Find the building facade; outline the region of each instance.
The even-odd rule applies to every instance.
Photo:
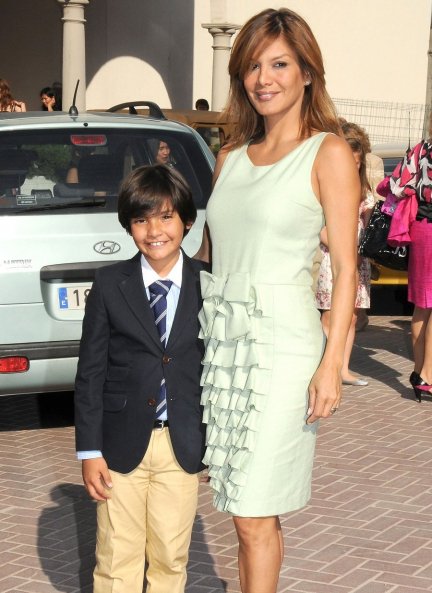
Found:
[[[29,109],[40,109],[39,90],[67,74],[66,102],[70,100],[70,89],[75,86],[75,61],[84,59],[85,81],[82,81],[80,102],[88,109],[105,108],[129,100],[153,100],[162,107],[191,108],[198,97],[204,97],[219,110],[226,94],[227,82],[226,66],[231,42],[237,30],[250,16],[267,7],[278,7],[282,4],[260,0],[21,0],[16,3],[9,2],[3,6],[0,30],[4,48],[0,62],[0,76],[9,80],[15,97],[26,101]],[[283,4],[302,15],[309,23],[317,38],[323,54],[329,91],[342,115],[362,113],[362,105],[368,104],[370,121],[384,116],[394,104],[409,119],[420,109],[427,110],[430,99],[430,39],[432,0],[286,0]],[[71,10],[82,10],[83,18],[65,18],[66,10]],[[74,44],[73,35],[81,36],[83,40]],[[385,105],[377,117],[378,105]],[[66,56],[63,49],[67,41]]]

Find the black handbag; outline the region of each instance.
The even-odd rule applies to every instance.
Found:
[[[390,247],[387,243],[387,238],[390,230],[391,218],[388,214],[381,212],[381,208],[384,202],[380,199],[375,205],[368,224],[360,240],[358,249],[358,253],[363,256],[371,259],[376,263],[394,270],[407,270],[408,266],[408,259],[409,251],[407,246]]]

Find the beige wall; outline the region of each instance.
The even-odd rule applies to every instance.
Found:
[[[44,87],[49,86],[55,81],[61,81],[62,73],[62,36],[61,11],[60,7],[55,0],[20,0],[16,2],[0,0],[0,37],[2,45],[2,50],[0,60],[0,77],[5,79],[10,83],[13,94],[16,98],[26,101],[28,109],[40,109],[39,91]]]
[[[227,21],[242,24],[252,15],[268,7],[278,8],[283,5],[299,13],[309,23],[320,45],[325,64],[328,89],[332,97],[407,103],[424,103],[426,94],[427,57],[431,16],[431,0],[288,0],[274,3],[263,0],[227,0],[220,2],[216,0],[197,0],[195,14],[195,36],[194,97],[211,95],[211,75],[210,71],[211,53],[206,45],[212,39],[206,30],[200,30],[199,24],[210,20],[212,11],[219,18],[225,14]]]
[[[193,62],[194,0],[90,0],[90,6],[86,11],[87,23],[87,108],[108,107],[118,103],[130,100],[154,100],[164,107],[189,108],[192,102],[193,71],[190,66]]]
[[[263,8],[284,4],[300,13],[310,24],[320,44],[324,57],[329,91],[333,97],[408,103],[424,103],[426,94],[427,55],[432,0],[289,0],[273,3],[263,0],[91,0],[86,12],[87,108],[107,107],[126,100],[149,99],[158,102],[164,107],[190,108],[198,97],[211,98],[212,63],[212,36],[200,25],[215,19],[240,24]],[[59,78],[61,74],[61,47],[62,33],[61,12],[56,0],[20,0],[16,3],[6,2],[0,21],[0,33],[5,50],[2,54],[0,76],[10,80],[15,96],[28,102],[29,107],[39,109],[38,93],[41,88]]]

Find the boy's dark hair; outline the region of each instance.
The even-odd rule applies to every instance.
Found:
[[[196,221],[197,212],[189,186],[181,174],[175,168],[164,165],[145,165],[137,168],[124,180],[120,189],[118,204],[118,218],[121,225],[130,235],[131,229],[131,219],[159,212],[167,198],[171,203],[172,207],[179,215],[184,225]],[[184,235],[190,230],[185,228]]]

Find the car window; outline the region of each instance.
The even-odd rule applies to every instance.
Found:
[[[404,157],[389,157],[383,159],[385,176],[391,175],[393,171],[395,168],[403,158]]]
[[[225,132],[222,127],[214,126],[201,126],[195,128],[197,132],[201,135],[214,154],[217,154],[220,149],[226,141]]]
[[[38,130],[22,133],[18,131],[0,134],[0,214],[29,214],[49,211],[53,213],[116,211],[118,191],[123,178],[140,165],[159,162],[157,155],[160,146],[165,145],[165,153],[169,150],[169,158],[165,164],[176,168],[186,179],[191,187],[197,209],[205,208],[211,189],[211,173],[210,166],[193,136],[185,133],[142,130],[103,129],[79,131],[75,128],[55,131]]]

